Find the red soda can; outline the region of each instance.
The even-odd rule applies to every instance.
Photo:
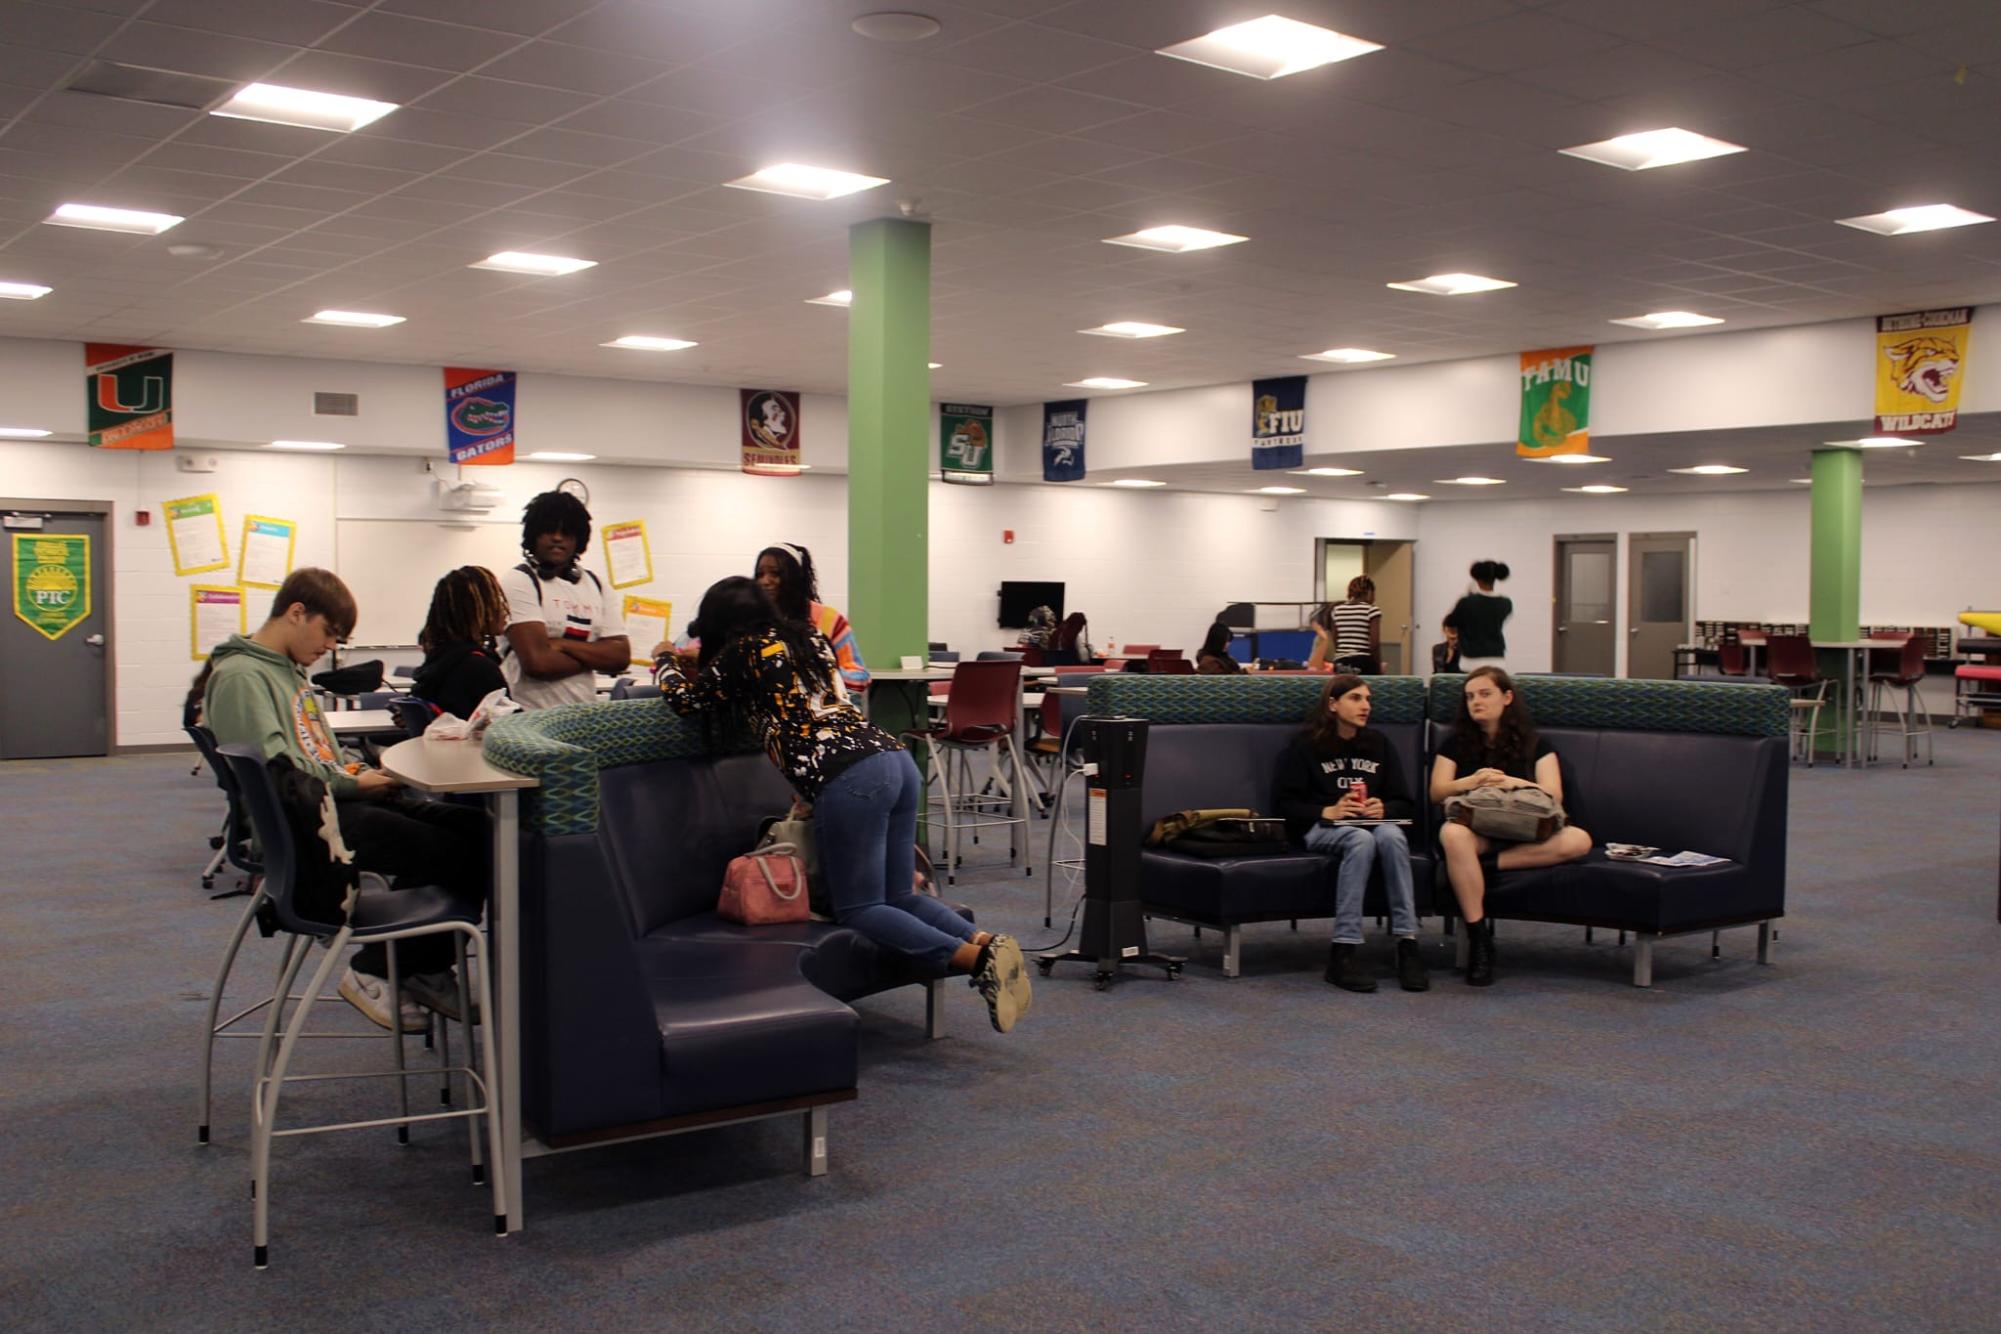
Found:
[[[1357,802],[1366,802],[1368,798],[1367,784],[1364,780],[1356,779],[1351,782],[1349,790]]]

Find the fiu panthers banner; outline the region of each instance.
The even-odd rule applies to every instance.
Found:
[[[1878,317],[1875,428],[1880,435],[1938,435],[1954,429],[1973,312],[1969,306]]]
[[[1589,452],[1588,437],[1593,348],[1588,346],[1520,353],[1522,390],[1517,452],[1520,457],[1541,458]]]
[[[940,470],[945,483],[988,485],[993,484],[993,410],[991,406],[945,403],[940,406]]]
[[[1042,448],[1043,478],[1049,482],[1082,481],[1086,477],[1085,440],[1088,399],[1044,403]]]
[[[172,416],[172,353],[161,349],[92,343],[85,345],[88,444],[108,449],[165,450],[174,447]]]
[[[802,418],[799,392],[762,389],[740,389],[741,469],[745,474],[765,476],[797,476],[802,470]]]
[[[1303,447],[1305,436],[1305,401],[1307,377],[1302,375],[1253,381],[1253,403],[1252,463],[1255,470],[1295,469],[1303,466]]]
[[[472,466],[499,466],[513,463],[516,440],[516,372],[445,367],[444,376],[448,453],[450,463]]]

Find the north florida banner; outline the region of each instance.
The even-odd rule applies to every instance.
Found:
[[[1880,435],[1939,435],[1955,428],[1973,309],[1962,307],[1879,317],[1877,337],[1875,428]]]
[[[1088,399],[1044,403],[1043,416],[1042,457],[1043,479],[1048,482],[1082,481],[1086,475],[1085,442]]]
[[[1252,463],[1255,470],[1297,469],[1302,466],[1305,434],[1305,401],[1307,378],[1303,375],[1253,381],[1253,399]]]
[[[992,485],[994,460],[993,439],[993,410],[991,406],[945,403],[940,406],[940,470],[946,483],[981,485]]]
[[[740,389],[741,453],[741,470],[750,475],[797,476],[802,468],[802,424],[799,392],[764,389]]]
[[[449,462],[471,466],[497,466],[513,463],[516,439],[516,398],[517,378],[515,372],[449,367],[443,369]]]
[[[1589,414],[1593,348],[1588,346],[1520,353],[1522,389],[1517,455],[1538,458],[1589,452]]]
[[[172,401],[173,353],[153,348],[91,343],[85,345],[88,444],[109,449],[165,450],[173,448]]]

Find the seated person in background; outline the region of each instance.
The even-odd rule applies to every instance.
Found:
[[[785,544],[763,549],[756,558],[754,578],[757,586],[785,618],[805,623],[818,632],[833,649],[842,679],[851,690],[865,690],[872,679],[862,659],[851,625],[840,611],[819,601],[816,575],[809,550],[799,545]]]
[[[594,672],[620,672],[630,665],[631,653],[617,599],[594,572],[581,568],[578,558],[589,548],[591,517],[581,502],[565,492],[551,491],[534,496],[524,511],[522,537],[523,563],[508,570],[499,581],[508,603],[507,650],[502,657],[502,671],[512,698],[528,710],[596,699]]]
[[[1331,659],[1336,671],[1360,674],[1380,674],[1380,640],[1381,610],[1374,603],[1375,585],[1366,575],[1358,575],[1348,582],[1346,600],[1324,605],[1314,613],[1311,622],[1317,641],[1306,666],[1318,667]]]
[[[1027,618],[1027,622],[1018,641],[1018,646],[1049,649],[1057,624],[1053,609],[1046,605],[1039,605],[1031,610]]]
[[[1203,643],[1196,656],[1196,674],[1241,674],[1244,668],[1228,653],[1233,637],[1233,630],[1219,621],[1212,624]]]
[[[427,620],[418,640],[426,655],[411,680],[414,695],[461,719],[467,719],[492,691],[506,689],[494,638],[507,630],[509,603],[493,573],[482,567],[464,566],[447,573],[436,584]]]
[[[1562,804],[1563,788],[1558,754],[1538,733],[1508,674],[1498,667],[1484,666],[1472,670],[1464,685],[1464,705],[1451,736],[1439,747],[1428,788],[1431,801],[1439,805],[1452,795],[1487,786],[1536,786]],[[1485,917],[1483,904],[1487,876],[1498,871],[1550,866],[1581,858],[1593,845],[1589,833],[1571,824],[1543,842],[1498,844],[1461,824],[1444,823],[1439,834],[1449,880],[1468,930],[1470,949],[1467,982],[1482,987],[1493,982],[1494,942],[1492,922]]]
[[[1372,867],[1380,863],[1388,899],[1399,983],[1404,990],[1423,991],[1430,986],[1418,944],[1412,870],[1406,836],[1398,825],[1355,826],[1339,823],[1351,819],[1411,819],[1414,805],[1394,747],[1381,733],[1366,728],[1372,707],[1369,687],[1361,676],[1343,673],[1331,678],[1302,730],[1278,759],[1274,779],[1274,804],[1292,837],[1302,839],[1307,848],[1337,856],[1335,925],[1325,981],[1353,992],[1374,992],[1378,984],[1356,956],[1363,941],[1363,905]]]
[[[1456,617],[1449,612],[1441,621],[1441,627],[1444,637],[1441,643],[1433,645],[1431,650],[1432,668],[1433,673],[1457,673],[1461,671],[1459,632]]]
[[[186,728],[204,725],[203,705],[207,684],[213,671],[214,664],[212,657],[206,660],[193,679],[187,693],[184,697],[182,726]]]
[[[255,745],[267,759],[283,754],[299,769],[322,780],[335,800],[342,840],[354,854],[356,868],[393,878],[401,884],[443,886],[468,902],[479,902],[488,891],[491,833],[484,810],[412,799],[387,774],[345,762],[306,678],[306,669],[349,633],[357,617],[356,603],[344,583],[330,571],[310,567],[294,571],[277,592],[269,619],[252,635],[235,635],[214,650],[204,709],[218,743]],[[401,1000],[389,995],[387,954],[381,942],[360,946],[338,984],[340,996],[385,1030],[398,1022],[405,1031],[422,1031],[429,1022],[420,1005],[456,1016],[458,1008],[451,939],[438,935],[396,942]]]
[[[1073,654],[1068,658],[1050,657],[1050,664],[1087,665],[1094,661],[1094,652],[1088,640],[1087,619],[1082,612],[1073,612],[1065,618],[1052,634],[1049,648],[1052,654]]]

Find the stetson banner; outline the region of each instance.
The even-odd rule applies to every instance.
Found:
[[[471,466],[499,466],[513,463],[516,441],[516,372],[447,367],[443,369],[449,462]]]
[[[1255,470],[1295,469],[1302,466],[1305,434],[1305,400],[1307,376],[1292,376],[1253,381],[1253,400],[1252,464]]]
[[[85,345],[88,443],[94,447],[141,450],[165,450],[173,448],[172,401],[173,353],[162,349],[91,343]]]
[[[1944,433],[1954,429],[1973,312],[1969,306],[1878,317],[1875,430],[1884,435],[1927,435]]]
[[[800,396],[799,392],[762,389],[740,389],[741,448],[741,471],[751,475],[796,476],[801,471],[802,431]]]
[[[1085,437],[1088,399],[1044,403],[1042,450],[1043,478],[1049,482],[1067,482],[1083,480],[1086,476]]]
[[[993,410],[991,406],[945,403],[940,406],[940,470],[946,483],[981,485],[992,485],[994,460],[993,439]]]
[[[55,641],[90,616],[90,536],[38,532],[12,534],[12,578],[14,615],[46,638]]]
[[[1588,437],[1593,348],[1589,346],[1520,353],[1522,392],[1517,454],[1524,457],[1540,458],[1589,452]]]

